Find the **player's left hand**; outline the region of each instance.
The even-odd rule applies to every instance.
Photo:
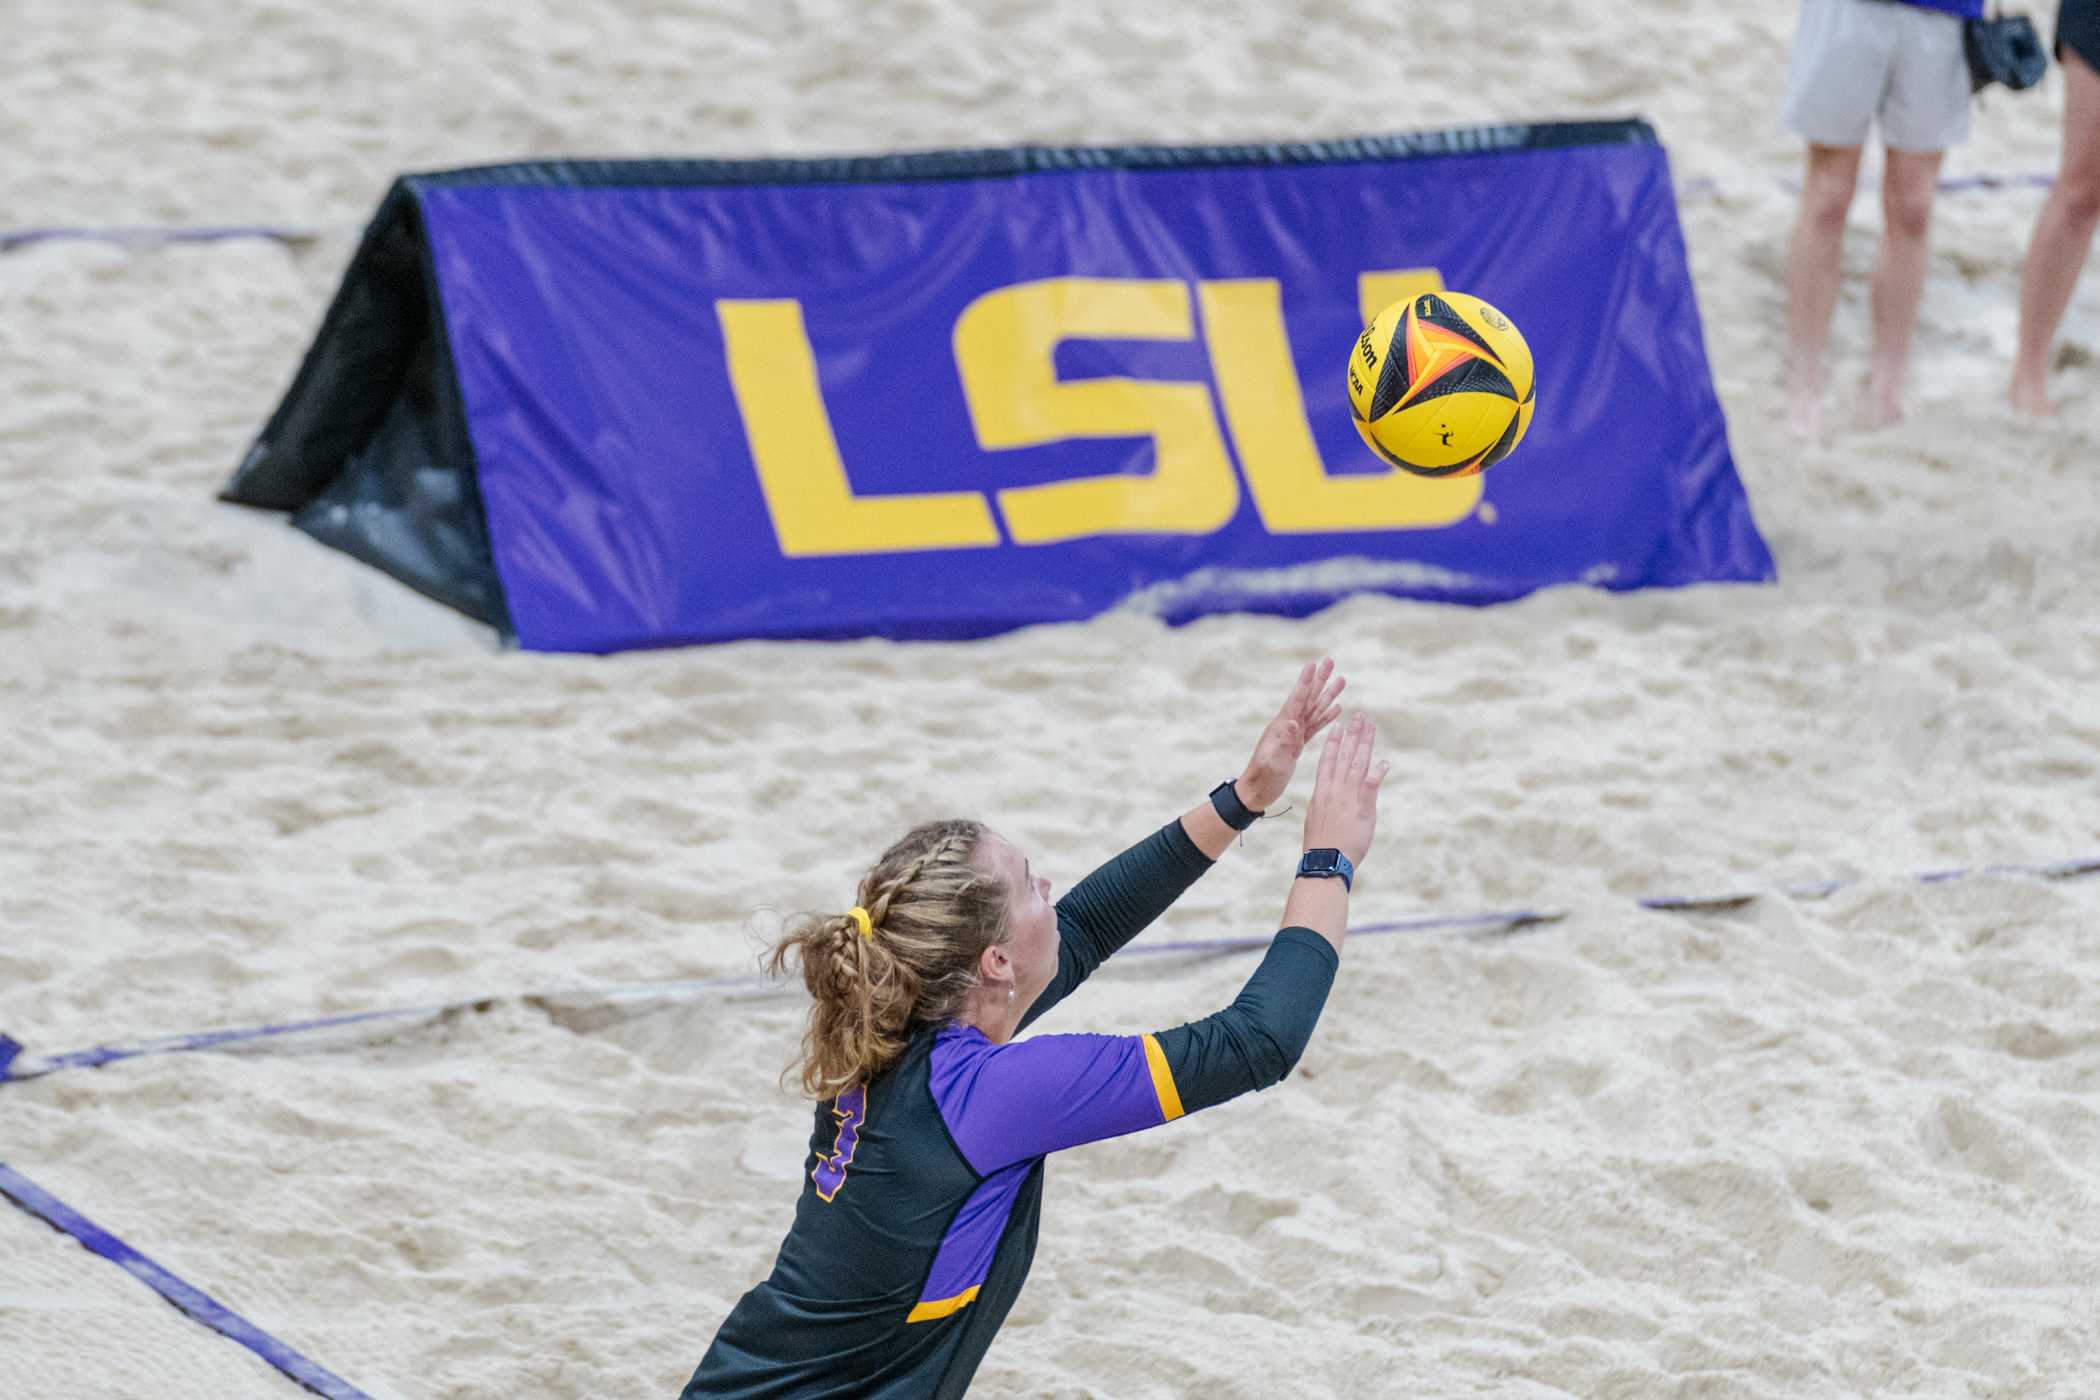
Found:
[[[1259,813],[1279,800],[1287,787],[1303,749],[1314,736],[1341,713],[1337,701],[1347,682],[1335,673],[1331,657],[1304,665],[1295,685],[1275,717],[1265,726],[1249,763],[1233,784],[1242,804]]]

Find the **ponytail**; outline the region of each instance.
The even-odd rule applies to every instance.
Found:
[[[985,948],[1004,941],[1008,892],[1003,881],[975,867],[971,857],[988,830],[979,822],[957,819],[920,824],[889,848],[859,883],[859,906],[850,914],[807,914],[794,919],[766,962],[776,976],[795,963],[813,1000],[797,1060],[788,1067],[808,1096],[825,1101],[893,1064],[917,1030],[953,1019],[979,981],[978,963]]]

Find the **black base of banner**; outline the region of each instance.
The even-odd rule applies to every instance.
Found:
[[[479,493],[474,455],[416,203],[405,182],[397,182],[375,215],[292,386],[219,498],[227,502],[292,512],[292,524],[322,542],[379,568],[434,599],[513,636],[508,608],[495,570]]]

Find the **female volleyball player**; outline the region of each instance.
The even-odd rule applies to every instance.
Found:
[[[1048,882],[1010,842],[972,820],[929,822],[904,835],[862,879],[852,911],[800,919],[773,952],[774,970],[795,959],[813,999],[799,1066],[804,1087],[819,1102],[796,1215],[770,1274],[735,1305],[683,1393],[685,1397],[960,1397],[1024,1282],[1035,1249],[1045,1158],[1058,1149],[1150,1128],[1283,1079],[1307,1044],[1338,965],[1354,871],[1373,841],[1379,787],[1390,764],[1373,762],[1374,726],[1361,713],[1327,733],[1279,933],[1234,1003],[1205,1019],[1153,1034],[1015,1036],[1160,914],[1284,791],[1307,740],[1337,716],[1342,680],[1325,661],[1306,667],[1239,778],[1092,874],[1053,905]]]

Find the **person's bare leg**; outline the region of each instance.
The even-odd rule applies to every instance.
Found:
[[[1788,270],[1788,397],[1793,427],[1802,437],[1814,437],[1820,433],[1822,395],[1831,322],[1840,283],[1842,242],[1847,216],[1856,188],[1862,153],[1861,147],[1834,147],[1809,144],[1799,217],[1791,239]]]
[[[2087,258],[2096,228],[2100,226],[2100,74],[2066,45],[2062,66],[2066,87],[2062,162],[2059,176],[2037,219],[2022,275],[2019,336],[2009,398],[2016,409],[2038,415],[2053,411],[2047,395],[2049,350]]]
[[[1870,421],[1883,426],[1898,421],[1903,415],[1903,391],[1928,262],[1928,238],[1932,206],[1944,152],[1910,152],[1888,149],[1883,187],[1884,232],[1872,284],[1872,346],[1868,378]]]

